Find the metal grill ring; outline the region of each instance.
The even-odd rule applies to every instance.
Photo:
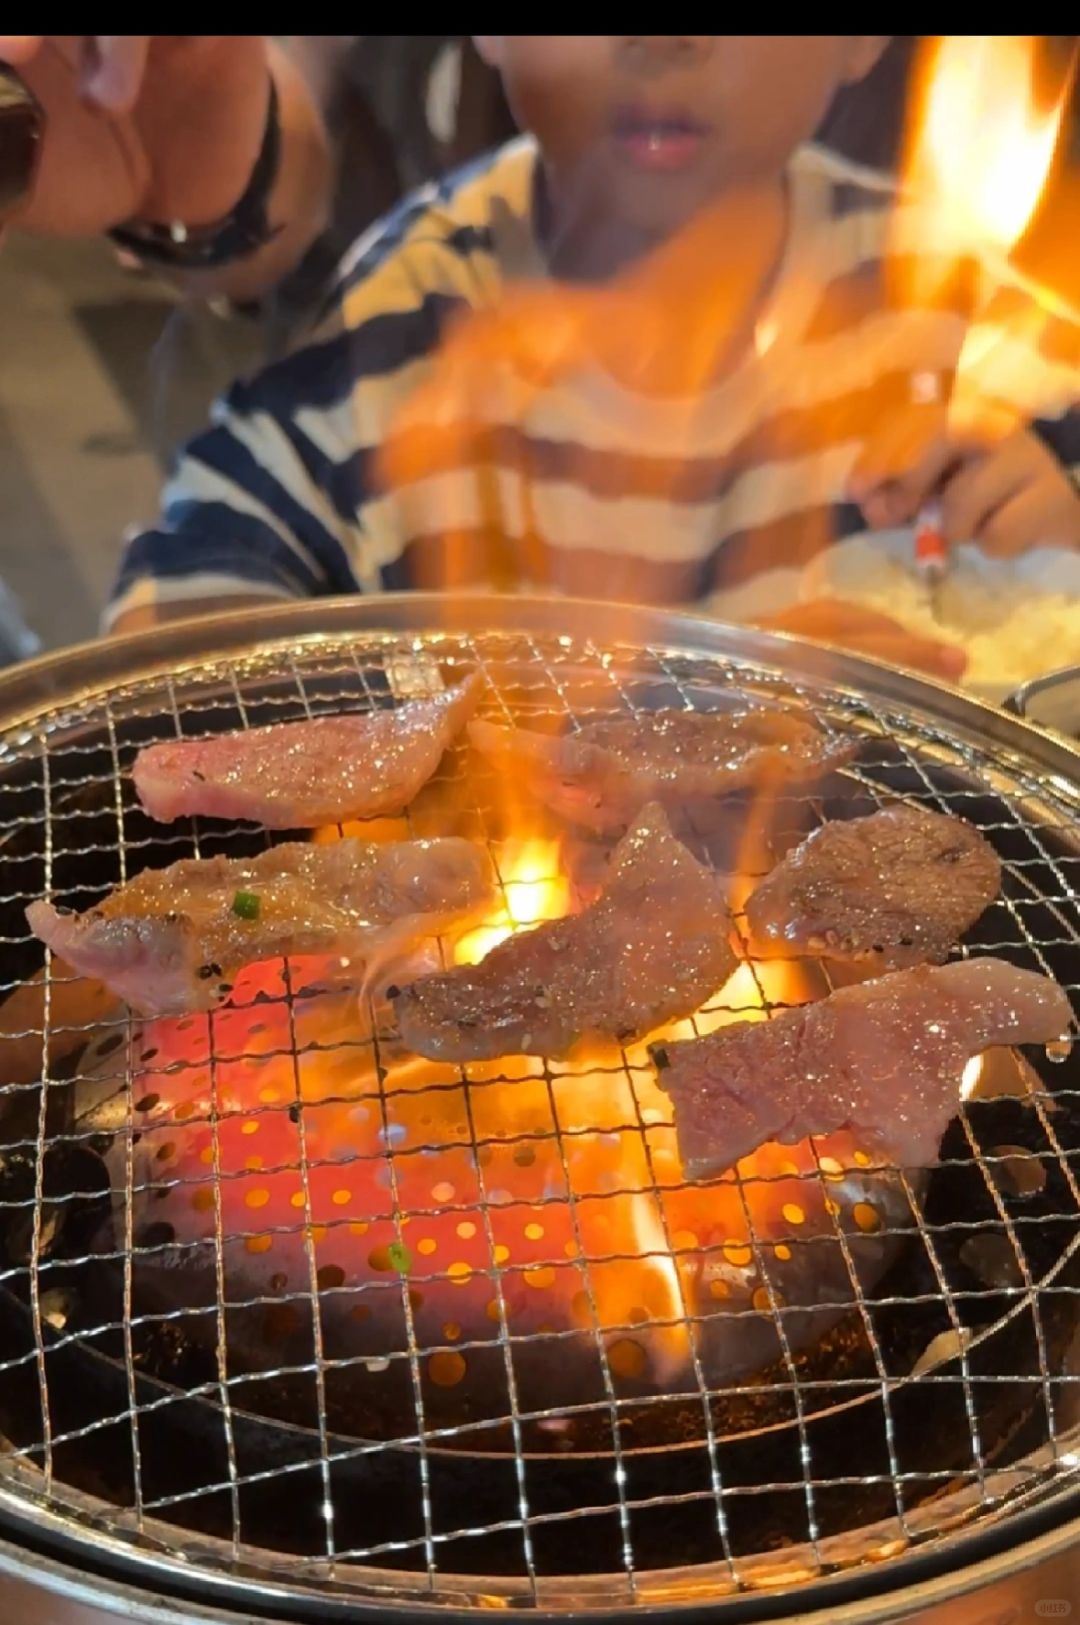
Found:
[[[262,833],[215,824],[154,827],[135,806],[127,772],[148,741],[388,703],[479,666],[492,716],[603,715],[663,705],[721,707],[737,688],[808,708],[829,728],[860,736],[858,760],[811,798],[788,797],[771,824],[766,865],[795,833],[902,798],[976,822],[1005,861],[1002,895],[963,946],[1052,974],[1074,997],[1080,985],[1078,775],[1069,749],[956,695],[778,638],[594,607],[475,599],[454,607],[415,598],[240,617],[92,657],[70,656],[0,683],[0,931],[5,951],[0,1085],[0,1519],[145,1576],[321,1608],[503,1600],[557,1611],[691,1598],[725,1602],[778,1587],[818,1604],[842,1581],[897,1587],[941,1555],[1069,1502],[1080,1473],[1076,1347],[1080,1313],[1080,1102],[1074,1058],[1035,1056],[985,1083],[948,1132],[940,1167],[924,1174],[841,1168],[822,1144],[798,1167],[771,1171],[785,1230],[763,1232],[753,1192],[732,1181],[714,1199],[742,1217],[738,1241],[704,1240],[671,1218],[694,1194],[671,1168],[633,1048],[610,1067],[602,1121],[576,1121],[573,1068],[537,1062],[513,1074],[523,1115],[508,1127],[491,1106],[503,1072],[429,1067],[419,1078],[385,1029],[356,1030],[346,994],[320,995],[293,966],[247,988],[258,1009],[148,1032],[42,966],[21,912],[39,894],[83,908],[133,872],[184,856],[257,851]],[[487,843],[505,881],[511,837],[500,789],[456,751],[408,815],[413,834],[464,833]],[[581,1192],[581,1146],[604,1135],[636,1144],[635,1178],[658,1223],[651,1240],[596,1245],[595,1213],[620,1187]],[[632,1304],[616,1329],[602,1303],[605,1275],[655,1256],[679,1273],[694,1255],[699,1306]],[[797,1294],[816,1246],[827,1300],[810,1312]],[[700,836],[717,867],[732,867],[731,818]],[[760,973],[740,997],[773,1009],[774,989]],[[203,1214],[204,1239],[185,1242],[181,1214]],[[673,1337],[686,1356],[663,1366]]]

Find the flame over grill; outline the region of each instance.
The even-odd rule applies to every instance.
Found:
[[[376,1376],[410,1339],[422,1350],[421,1383],[443,1392],[463,1385],[485,1346],[502,1333],[603,1336],[611,1384],[632,1392],[674,1384],[695,1356],[696,1328],[711,1314],[730,1322],[734,1307],[769,1318],[785,1300],[765,1263],[792,1265],[792,1233],[830,1231],[843,1201],[854,1232],[872,1236],[883,1227],[879,1208],[853,1180],[873,1159],[844,1135],[801,1146],[764,1146],[727,1178],[692,1184],[683,1177],[668,1098],[656,1082],[644,1041],[625,1050],[583,1042],[560,1064],[518,1055],[458,1070],[398,1053],[389,1034],[370,1039],[355,987],[333,991],[343,968],[323,960],[251,967],[236,983],[230,1007],[211,1016],[153,1022],[138,1037],[134,1094],[141,1129],[136,1182],[137,1228],[161,1245],[160,1293],[211,1269],[214,1237],[221,1236],[228,1298],[260,1306],[258,1326],[230,1339],[255,1359],[257,1338],[278,1358],[311,1333],[299,1303],[318,1290],[323,1335],[341,1358],[361,1358]],[[453,961],[474,963],[509,934],[566,913],[574,893],[557,838],[509,839],[496,851],[503,889],[499,907],[447,945]],[[808,968],[777,961],[742,965],[700,1013],[649,1036],[683,1038],[823,993]],[[799,1250],[802,1271],[815,1274],[813,1246]],[[399,821],[383,820],[377,833],[400,837]]]
[[[599,611],[570,605],[454,603],[474,631],[417,633],[439,606],[408,601],[298,607],[235,634],[229,659],[180,628],[173,672],[125,668],[110,689],[97,668],[38,725],[9,730],[0,800],[11,894],[0,906],[15,991],[6,1008],[6,1134],[0,1188],[5,1265],[0,1357],[5,1496],[48,1536],[49,1520],[89,1556],[85,1508],[122,1555],[152,1539],[159,1576],[316,1589],[331,1575],[344,1596],[455,1601],[484,1596],[578,1612],[584,1587],[606,1606],[724,1597],[769,1584],[817,1601],[837,1569],[862,1568],[870,1586],[898,1586],[915,1547],[955,1554],[1018,1501],[1067,1490],[1075,1448],[1076,1375],[1065,1360],[1076,1318],[1076,1069],[1033,1055],[1019,1085],[990,1061],[945,1141],[939,1169],[889,1175],[849,1142],[766,1148],[725,1178],[685,1184],[664,1096],[640,1046],[450,1068],[404,1055],[380,1003],[373,1028],[345,967],[302,960],[251,967],[216,1014],[138,1028],[100,1008],[54,964],[43,983],[21,910],[38,890],[83,907],[137,867],[259,847],[259,834],[239,827],[153,828],[133,804],[128,771],[137,746],[154,739],[387,702],[398,668],[430,651],[449,682],[464,668],[485,671],[490,714],[577,720],[663,705],[725,706],[733,690],[812,709],[823,726],[858,735],[859,757],[816,793],[755,810],[773,851],[740,844],[749,809],[728,806],[712,861],[743,884],[821,819],[860,815],[898,797],[972,819],[1001,852],[1006,884],[967,950],[1015,957],[1076,988],[1076,799],[1066,749],[1001,717],[994,725],[960,698],[762,636],[652,621],[596,646]],[[460,752],[400,822],[362,828],[370,839],[462,833],[489,846],[508,908],[438,945],[443,962],[483,951],[498,933],[578,901],[597,880],[583,842],[554,843]],[[820,992],[812,968],[744,967],[693,1019],[697,1029]]]
[[[930,43],[924,53],[905,159],[906,186],[933,215],[927,222],[927,242],[958,255],[979,247],[1007,254],[1027,231],[1046,181],[1057,144],[1065,101],[1063,88],[1041,107],[1035,89],[1037,38],[1022,36],[946,36]]]
[[[1009,259],[1021,248],[1039,209],[1055,159],[1072,71],[1048,73],[1035,36],[947,36],[924,43],[909,113],[903,166],[902,205],[894,212],[892,275],[894,295],[902,305],[947,309],[955,277],[979,262],[981,279],[998,278],[1011,292],[980,309],[966,330],[948,392],[947,415],[952,428],[996,440],[1039,413],[1052,415],[1070,403],[1037,352],[1047,333],[1063,323],[1075,329],[1078,316],[1046,282],[1067,286],[1071,279],[1072,248],[1064,240],[1046,261],[1049,246],[1040,254],[1041,283],[1029,282]],[[918,378],[921,404],[938,403],[946,393],[939,378]],[[1052,95],[1040,90],[1039,80],[1053,79]]]

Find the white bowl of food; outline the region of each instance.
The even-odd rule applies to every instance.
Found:
[[[801,573],[798,596],[806,601],[824,597],[845,599],[889,615],[916,634],[958,644],[967,652],[968,666],[961,685],[981,697],[999,702],[1048,672],[1080,664],[1080,555],[1057,548],[1038,548],[1012,559],[992,559],[972,545],[955,548],[950,569],[934,599],[914,569],[911,532],[905,531],[856,536],[829,549]]]

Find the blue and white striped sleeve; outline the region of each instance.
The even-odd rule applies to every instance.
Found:
[[[216,405],[210,427],[185,446],[165,490],[160,523],[128,541],[104,622],[107,631],[125,611],[140,607],[189,601],[249,596],[292,598],[355,591],[358,585],[352,566],[359,499],[336,474],[355,462],[350,446],[336,446],[334,425],[349,415],[342,409],[351,389],[349,335],[338,332],[267,368],[252,381],[235,384]]]
[[[408,532],[393,495],[381,491],[373,471],[391,425],[443,339],[447,320],[463,306],[486,303],[501,286],[491,217],[530,217],[535,153],[519,142],[444,185],[420,189],[349,253],[325,312],[325,324],[303,347],[229,390],[215,409],[211,426],[186,447],[165,490],[161,521],[126,544],[105,627],[133,608],[244,596],[309,597],[407,585],[411,575]]]

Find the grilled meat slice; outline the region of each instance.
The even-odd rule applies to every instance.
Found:
[[[469,740],[483,755],[509,762],[543,803],[570,821],[603,833],[625,829],[644,806],[654,801],[672,810],[742,789],[777,789],[786,783],[805,783],[819,778],[850,759],[857,747],[853,741],[826,735],[798,712],[748,705],[746,709],[720,712],[664,711],[590,723],[573,733],[558,736],[476,720],[469,727]]]
[[[728,979],[738,962],[729,942],[730,922],[721,878],[698,862],[671,832],[662,808],[647,808],[613,853],[609,880],[601,896],[581,913],[518,933],[495,947],[479,964],[420,979],[399,994],[396,1004],[402,1039],[415,1052],[434,1059],[461,1061],[495,1057],[509,1053],[560,1054],[586,1034],[622,1041],[646,1033],[665,1021],[689,1014]]]
[[[254,821],[272,829],[295,829],[401,812],[417,794],[478,704],[483,681],[475,674],[462,683],[431,698],[410,701],[396,708],[321,717],[199,739],[157,744],[141,750],[132,769],[135,788],[147,814],[167,823],[187,814]]]
[[[212,1007],[227,993],[233,976],[244,964],[280,955],[336,952],[366,959],[400,950],[489,902],[492,891],[492,868],[483,850],[460,838],[375,845],[351,838],[323,845],[285,842],[251,859],[184,859],[163,870],[146,870],[84,914],[63,913],[45,900],[31,904],[26,915],[33,932],[79,973],[100,980],[134,1009],[146,1015],[178,1014]]]
[[[999,892],[1001,861],[986,839],[966,821],[908,805],[899,805],[862,818],[825,824],[789,853],[752,893],[745,907],[753,949],[759,957],[798,954],[841,960],[866,960],[886,969],[944,961],[963,932],[977,920]]]
[[[936,1160],[941,1138],[959,1106],[963,1068],[971,1057],[991,1045],[1048,1042],[1064,1034],[1071,1020],[1070,1000],[1054,981],[995,959],[978,957],[939,967],[915,967],[837,991],[821,1002],[784,1011],[767,1020],[730,1025],[696,1041],[653,1046],[659,1081],[672,1098],[680,1151],[686,1173],[694,1178],[727,1169],[767,1140],[789,1143],[847,1128],[875,1143],[901,1167],[929,1166]]]

